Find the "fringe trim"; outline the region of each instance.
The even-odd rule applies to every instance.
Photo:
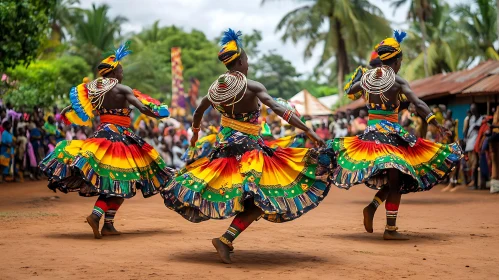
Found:
[[[243,205],[244,199],[253,198],[254,204],[264,211],[264,219],[272,222],[279,223],[293,220],[299,217],[318,206],[321,201],[326,197],[330,189],[330,183],[328,183],[326,177],[331,168],[333,153],[329,150],[320,154],[315,172],[315,182],[303,193],[292,198],[280,197],[267,197],[255,182],[249,182],[246,178],[242,187],[242,194],[239,196],[224,202],[218,202],[210,201],[204,198],[202,193],[190,189],[175,181],[161,191],[166,207],[177,212],[189,221],[197,223],[210,219],[224,219],[229,218],[244,210]],[[306,157],[310,157],[309,153]]]
[[[154,177],[145,179],[135,180],[113,180],[112,178],[101,176],[95,171],[85,158],[78,156],[75,158],[73,164],[68,164],[61,162],[54,156],[44,160],[39,167],[49,179],[49,183],[48,187],[54,191],[58,190],[64,193],[79,191],[81,196],[93,196],[103,194],[116,197],[129,198],[135,196],[137,187],[140,190],[145,198],[155,195],[163,188],[169,184],[174,176],[174,171],[166,168],[162,169],[162,172],[156,173]]]
[[[442,162],[434,166],[436,157],[424,165],[428,167],[429,172],[418,176],[415,172],[414,167],[407,163],[403,164],[392,162],[381,163],[356,171],[351,171],[338,165],[330,175],[328,181],[339,188],[348,189],[354,185],[363,183],[370,188],[378,190],[384,184],[375,183],[368,182],[385,175],[382,173],[389,169],[397,169],[404,174],[410,176],[412,180],[403,179],[404,183],[401,187],[400,193],[403,194],[414,192],[428,191],[451,173],[459,162],[462,157],[460,150],[450,146],[450,153]]]

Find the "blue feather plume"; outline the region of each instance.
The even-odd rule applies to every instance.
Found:
[[[406,38],[407,34],[406,32],[397,30],[394,30],[394,37],[399,44],[403,42],[402,41]]]
[[[120,46],[117,50],[114,51],[115,55],[115,61],[119,61],[125,57],[132,52],[129,48],[131,42],[129,41],[127,41],[121,45]]]
[[[240,31],[235,32],[233,29],[229,28],[226,32],[225,30],[224,33],[220,41],[220,46],[222,46],[233,40],[236,41],[236,45],[240,48],[242,48],[242,32]]]

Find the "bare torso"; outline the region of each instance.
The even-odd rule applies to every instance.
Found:
[[[242,113],[246,113],[255,111],[259,109],[259,100],[256,94],[258,87],[259,83],[248,79],[248,86],[245,92],[239,93],[235,99],[237,101],[244,93],[244,95],[240,101],[233,105],[227,106],[222,105],[225,112],[230,113],[238,114]],[[233,103],[231,101],[227,103]]]
[[[115,87],[105,94],[104,100],[102,106],[103,108],[108,109],[117,109],[128,108],[129,104],[126,97],[126,93],[124,88],[125,86],[121,84],[117,84]]]
[[[371,94],[367,92],[364,90],[364,94],[369,94],[368,98],[370,103],[380,104],[384,104],[387,108],[396,108],[400,105],[399,96],[402,90],[401,84],[399,79],[403,79],[401,77],[397,76],[396,75],[396,80],[394,85],[387,91],[382,94],[388,99],[388,100],[384,102],[381,98],[381,95],[375,94]]]

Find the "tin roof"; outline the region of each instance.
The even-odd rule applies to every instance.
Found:
[[[490,60],[480,64],[473,68],[450,73],[442,73],[410,82],[410,87],[416,94],[420,98],[424,100],[429,100],[435,98],[462,93],[464,95],[499,94],[499,61],[494,61]],[[345,111],[348,109],[357,109],[364,106],[364,100],[360,99],[339,108],[336,111]]]

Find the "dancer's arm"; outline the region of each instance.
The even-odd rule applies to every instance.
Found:
[[[287,109],[283,106],[275,101],[267,92],[266,88],[260,83],[253,81],[248,81],[248,86],[251,91],[256,93],[257,98],[264,104],[282,118]],[[305,132],[306,135],[319,146],[323,146],[324,142],[313,130],[307,127],[294,113],[289,121],[289,124]]]
[[[143,114],[150,117],[157,118],[159,117],[153,113],[149,108],[137,99],[134,94],[132,89],[130,87],[123,85],[118,85],[116,86],[120,86],[120,92],[124,94],[125,96],[127,101],[135,107]]]
[[[205,111],[209,108],[211,104],[207,97],[204,97],[201,102],[199,106],[196,109],[193,115],[193,120],[192,127],[196,128],[200,128],[201,121]],[[193,135],[190,141],[192,147],[195,147],[196,142],[198,139],[198,132],[200,131],[194,131],[193,129]]]
[[[426,116],[427,116],[432,112],[426,103],[417,97],[410,87],[407,81],[400,77],[396,75],[396,81],[401,87],[401,91],[405,94],[409,101],[415,105],[418,115],[425,121]],[[446,134],[450,134],[450,131],[438,123],[434,117],[429,124],[433,125],[439,129],[441,134],[445,135]]]

